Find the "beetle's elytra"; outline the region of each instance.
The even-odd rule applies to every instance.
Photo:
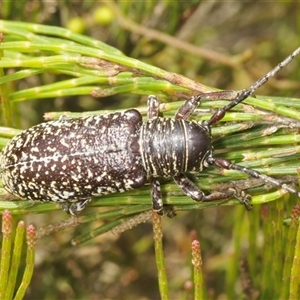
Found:
[[[11,140],[2,151],[0,165],[3,185],[7,191],[19,197],[34,200],[59,202],[66,212],[76,216],[93,197],[135,189],[144,185],[148,178],[151,182],[153,209],[162,214],[163,203],[160,190],[159,177],[172,177],[186,195],[197,201],[207,201],[223,199],[233,196],[240,197],[248,209],[249,196],[232,189],[223,192],[213,191],[207,196],[184,175],[190,172],[200,172],[206,167],[213,165],[223,168],[238,170],[256,178],[261,178],[266,182],[282,188],[300,197],[300,193],[293,188],[277,180],[250,169],[232,163],[228,160],[214,157],[210,127],[224,117],[225,113],[248,97],[296,56],[300,53],[300,47],[266,75],[256,82],[248,90],[204,93],[190,98],[179,109],[173,118],[159,117],[157,97],[153,96],[148,97],[148,120],[143,123],[141,114],[135,109],[110,114],[73,119],[64,117],[59,120],[43,123],[26,130]],[[228,99],[232,101],[223,108],[216,111],[209,121],[189,121],[189,117],[203,98],[208,99]]]
[[[140,187],[144,184],[146,177],[141,167],[141,157],[139,153],[139,130],[142,124],[142,118],[139,112],[135,110],[129,110],[123,113],[118,113],[74,119],[69,119],[64,117],[59,120],[40,124],[29,129],[12,139],[2,152],[2,161],[3,171],[2,178],[4,186],[13,194],[23,198],[34,200],[51,201],[60,202],[66,210],[73,214],[79,211],[90,200],[92,196],[120,192]]]

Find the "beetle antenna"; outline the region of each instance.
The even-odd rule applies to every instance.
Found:
[[[257,89],[267,82],[270,78],[275,76],[275,74],[292,61],[296,56],[300,54],[300,47],[298,47],[295,51],[275,67],[264,76],[259,79],[252,85],[248,89],[242,90],[239,92],[237,97],[225,106],[222,108],[218,109],[208,122],[208,125],[212,125],[220,120],[224,117],[226,112],[230,110],[237,105],[253,94]]]

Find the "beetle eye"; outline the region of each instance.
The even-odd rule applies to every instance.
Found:
[[[212,150],[211,150],[207,152],[204,158],[204,165],[205,167],[209,167],[213,165],[214,165],[215,161],[215,159],[214,159]]]

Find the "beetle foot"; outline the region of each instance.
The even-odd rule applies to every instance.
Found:
[[[73,216],[77,216],[86,206],[91,200],[91,198],[86,199],[75,202],[66,202],[60,203],[61,208],[67,213]]]

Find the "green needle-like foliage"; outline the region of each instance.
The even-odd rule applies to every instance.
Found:
[[[151,214],[150,185],[134,191],[100,197],[93,200],[86,211],[76,218],[67,218],[56,203],[37,203],[11,198],[0,185],[0,211],[3,217],[0,280],[0,299],[21,299],[27,297],[83,299],[90,297],[124,299],[142,298],[153,299],[159,296],[163,299],[220,299],[295,299],[299,297],[299,253],[299,216],[298,199],[284,191],[264,184],[261,180],[251,179],[237,171],[210,168],[192,176],[193,181],[205,192],[236,187],[251,194],[253,209],[248,213],[236,198],[222,202],[198,203],[185,196],[172,180],[163,180],[162,189],[163,201],[177,211],[177,216],[171,219]],[[60,27],[27,22],[9,21],[13,1],[3,1],[0,24],[0,95],[1,105],[0,150],[23,129],[41,121],[42,112],[46,112],[45,120],[57,119],[62,116],[75,117],[119,111],[131,107],[137,108],[145,119],[147,114],[146,97],[150,94],[158,95],[161,101],[160,112],[171,118],[189,96],[218,89],[224,81],[226,89],[246,88],[299,45],[298,30],[287,44],[259,43],[254,53],[262,53],[256,67],[248,67],[249,52],[236,56],[218,53],[218,47],[208,50],[196,46],[200,31],[204,33],[206,24],[201,27],[183,27],[191,24],[185,14],[199,13],[197,3],[170,2],[144,1],[131,6],[125,1],[117,3],[110,1],[103,7],[115,15],[114,25],[104,29],[111,32],[111,39],[118,47],[113,47],[97,39]],[[256,97],[251,97],[236,107],[212,128],[215,154],[279,179],[293,186],[297,186],[300,151],[300,100],[289,95],[297,96],[299,77],[296,71],[300,64],[297,58],[277,76],[291,79],[271,81],[257,91]],[[208,120],[214,111],[226,105],[229,101],[219,100],[203,100],[190,119]],[[27,229],[27,246],[23,245],[25,226],[21,221],[14,230],[11,216],[7,209],[11,214],[44,219],[36,232],[30,225]],[[35,235],[38,240],[37,247],[47,253],[33,274]],[[94,27],[84,17],[75,19],[71,27],[91,29]],[[274,94],[269,89],[273,84],[276,95],[280,95],[280,84],[287,85],[285,96],[262,96],[258,94]],[[231,47],[239,50],[245,38],[242,34]],[[88,1],[82,9],[92,11],[97,2]],[[298,9],[286,6],[289,18]],[[25,3],[16,5],[16,10],[25,12]],[[152,217],[153,234],[145,223]],[[282,11],[284,4],[274,4],[274,10]],[[154,30],[143,24],[155,24],[159,30]],[[159,13],[164,5],[168,17]],[[95,11],[93,22],[100,21]],[[65,12],[62,1],[57,5]],[[245,23],[252,10],[247,10]],[[27,289],[32,278],[32,289]],[[71,228],[68,234],[61,230]],[[272,60],[267,55],[274,52]]]
[[[35,234],[36,230],[34,226],[29,225],[26,230],[24,221],[20,221],[17,225],[15,232],[13,230],[13,222],[11,213],[8,211],[4,211],[2,215],[2,244],[1,253],[0,276],[0,299],[23,299],[32,277],[34,267],[35,251],[35,247],[36,239]],[[17,282],[17,277],[24,268],[24,273],[20,283]],[[28,245],[24,248],[24,240],[25,228],[27,234],[26,239]],[[26,248],[26,257],[22,252]],[[25,258],[24,265],[22,260],[23,256]]]

